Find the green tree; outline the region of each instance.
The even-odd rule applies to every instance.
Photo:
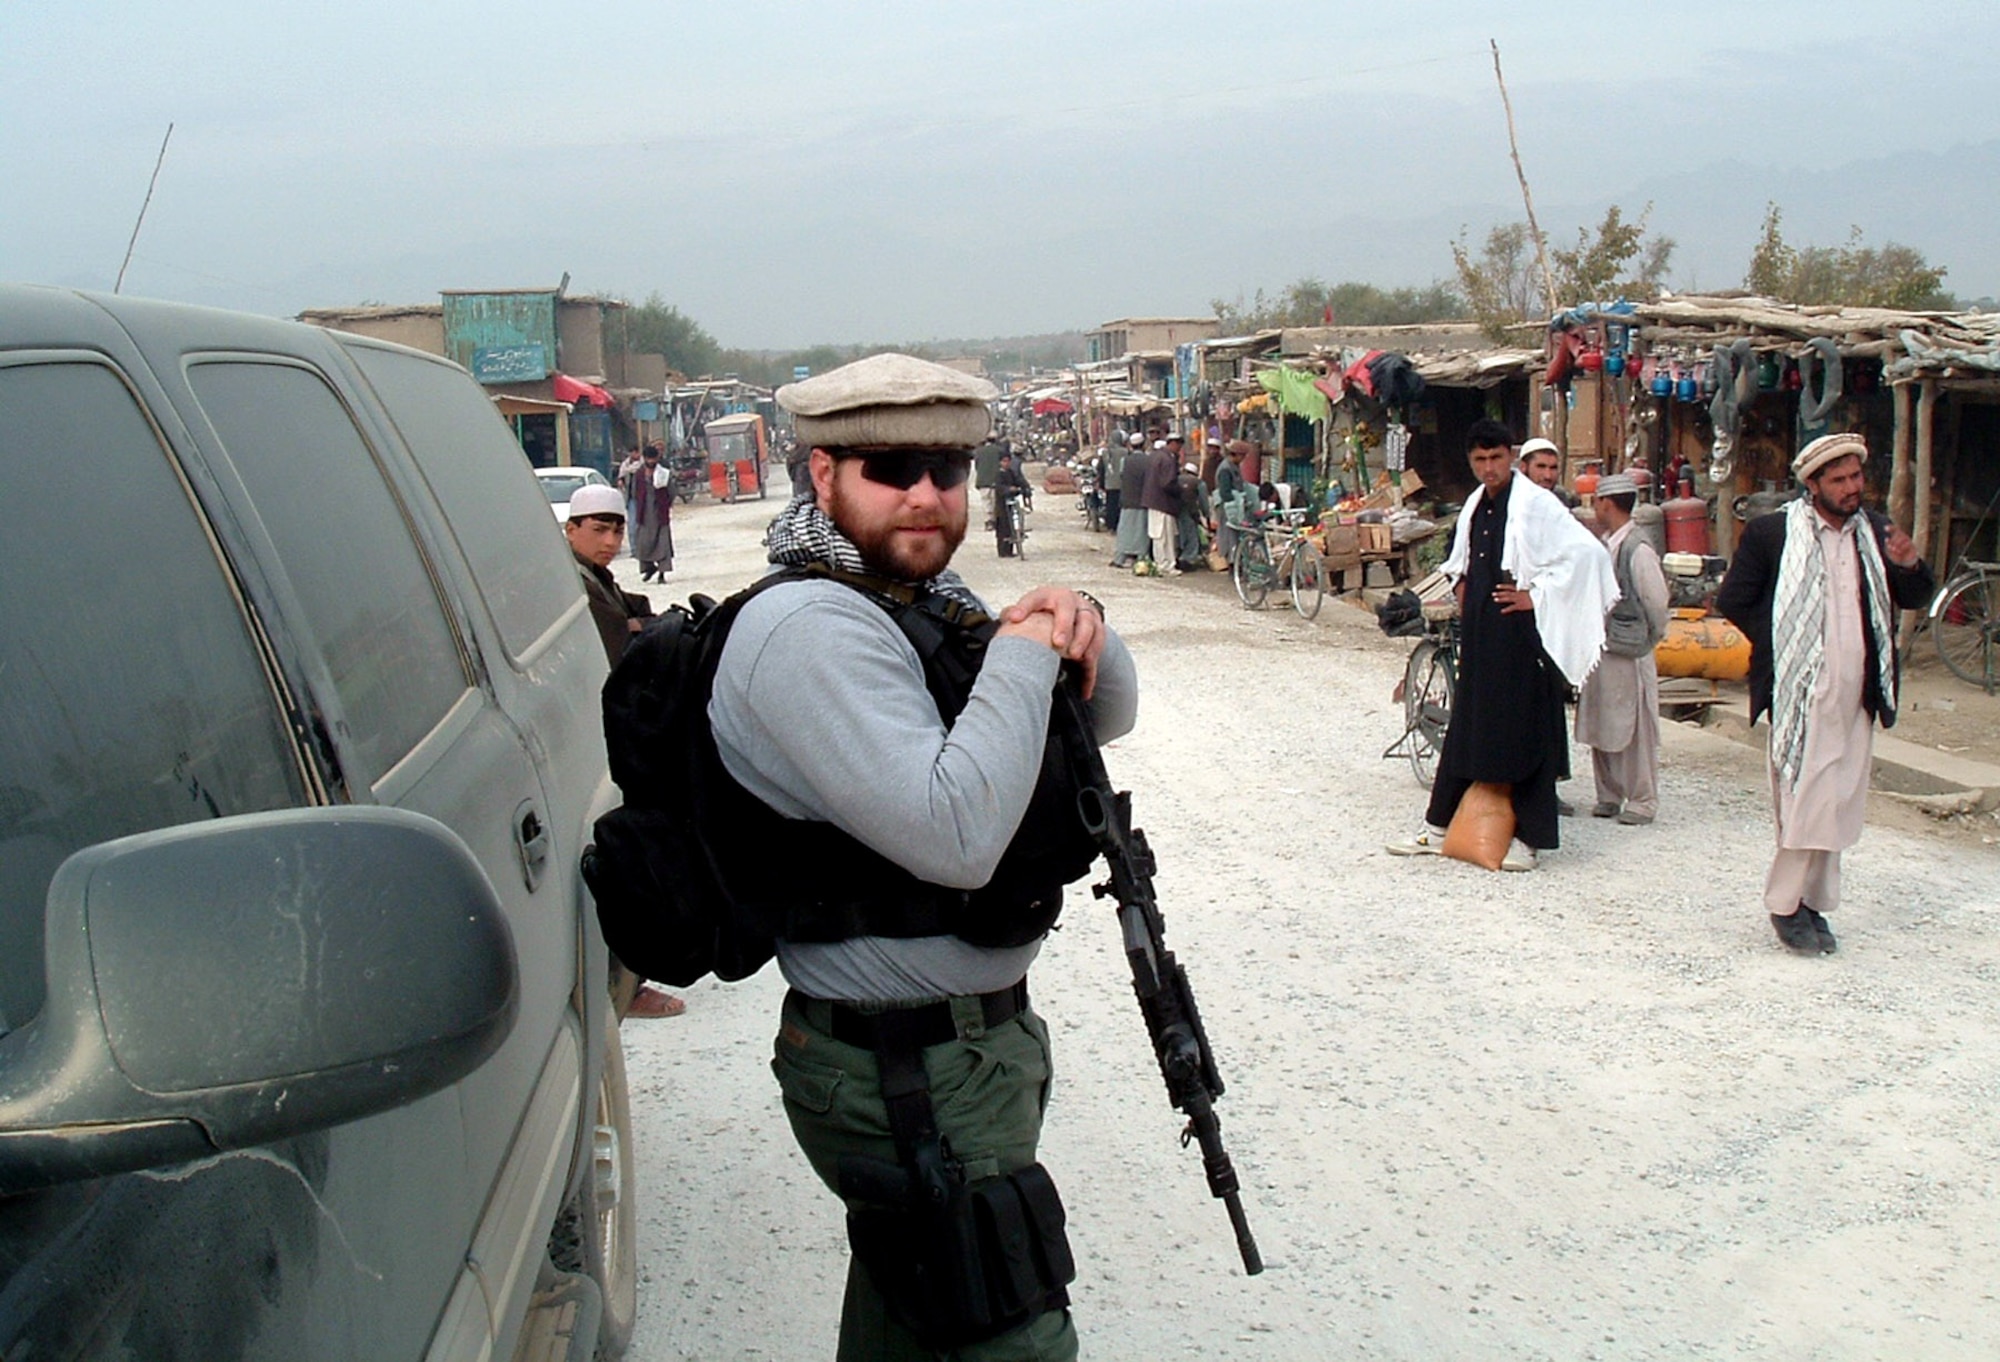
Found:
[[[641,304],[627,306],[623,321],[627,349],[635,353],[663,355],[670,367],[692,376],[712,374],[719,370],[724,352],[718,342],[697,323],[654,292]]]
[[[1559,306],[1610,300],[1622,296],[1652,296],[1662,284],[1675,246],[1673,239],[1646,233],[1651,204],[1629,222],[1620,207],[1612,204],[1594,230],[1579,227],[1574,248],[1550,248],[1550,268]],[[1544,318],[1548,302],[1534,259],[1533,242],[1526,222],[1495,225],[1475,256],[1463,230],[1451,247],[1460,285],[1474,317],[1493,340],[1504,339],[1508,326]]]
[[[1956,298],[1942,287],[1947,267],[1931,265],[1920,251],[1892,242],[1877,248],[1864,245],[1861,227],[1852,227],[1847,243],[1842,247],[1792,246],[1782,237],[1780,208],[1774,201],[1769,205],[1745,278],[1745,287],[1760,295],[1803,305],[1871,306],[1904,310],[1951,310],[1958,306]]]
[[[1534,270],[1529,229],[1525,223],[1510,223],[1493,226],[1477,256],[1472,253],[1463,228],[1451,248],[1461,288],[1472,316],[1492,340],[1504,340],[1507,327],[1537,317],[1544,308],[1543,295]]]
[[[1436,281],[1422,289],[1405,287],[1386,290],[1372,284],[1350,281],[1330,286],[1319,278],[1310,276],[1294,282],[1274,298],[1259,289],[1248,304],[1239,296],[1234,304],[1222,299],[1212,300],[1211,307],[1226,331],[1236,333],[1282,327],[1315,326],[1325,324],[1330,313],[1333,324],[1360,326],[1410,324],[1464,318],[1465,302],[1449,285]]]
[[[1661,236],[1646,237],[1646,223],[1653,207],[1649,202],[1636,221],[1626,222],[1619,206],[1610,205],[1594,236],[1586,229],[1579,229],[1576,249],[1551,248],[1550,257],[1561,304],[1611,300],[1621,296],[1653,296],[1662,284],[1676,242]]]

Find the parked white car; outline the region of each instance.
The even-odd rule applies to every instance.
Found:
[[[607,479],[593,468],[581,465],[562,467],[537,467],[534,471],[559,523],[568,521],[568,503],[579,488],[590,485],[607,485]]]

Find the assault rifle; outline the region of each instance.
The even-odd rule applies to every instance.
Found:
[[[1076,678],[1067,672],[1057,689],[1056,718],[1068,736],[1081,818],[1102,849],[1111,878],[1091,888],[1095,898],[1114,898],[1135,990],[1172,1106],[1188,1116],[1181,1143],[1199,1142],[1210,1193],[1225,1203],[1247,1275],[1260,1273],[1264,1266],[1240,1200],[1238,1183],[1212,1104],[1224,1091],[1186,973],[1164,942],[1164,919],[1157,905],[1152,878],[1157,865],[1142,831],[1131,826],[1130,792],[1114,790],[1100,755]]]

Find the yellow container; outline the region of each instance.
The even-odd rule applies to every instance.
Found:
[[[1748,637],[1729,620],[1701,609],[1674,609],[1665,634],[1654,652],[1659,675],[1731,681],[1744,680],[1749,670],[1751,647]]]

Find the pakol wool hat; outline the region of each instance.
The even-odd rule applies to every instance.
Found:
[[[577,489],[568,502],[568,518],[572,520],[589,516],[614,516],[623,521],[626,517],[626,507],[623,495],[614,487],[603,484],[591,484]]]
[[[987,405],[999,391],[983,379],[908,355],[885,352],[779,388],[775,400],[794,417],[797,436],[807,447],[834,448],[915,447],[970,449],[986,438],[992,421]]]
[[[1598,498],[1622,495],[1636,497],[1638,493],[1637,483],[1629,474],[1617,473],[1600,478],[1596,486],[1594,495]]]
[[[1792,463],[1792,473],[1801,481],[1811,478],[1832,461],[1849,455],[1858,455],[1865,461],[1868,455],[1867,447],[1862,437],[1851,432],[1823,436],[1807,444],[1798,454]]]

